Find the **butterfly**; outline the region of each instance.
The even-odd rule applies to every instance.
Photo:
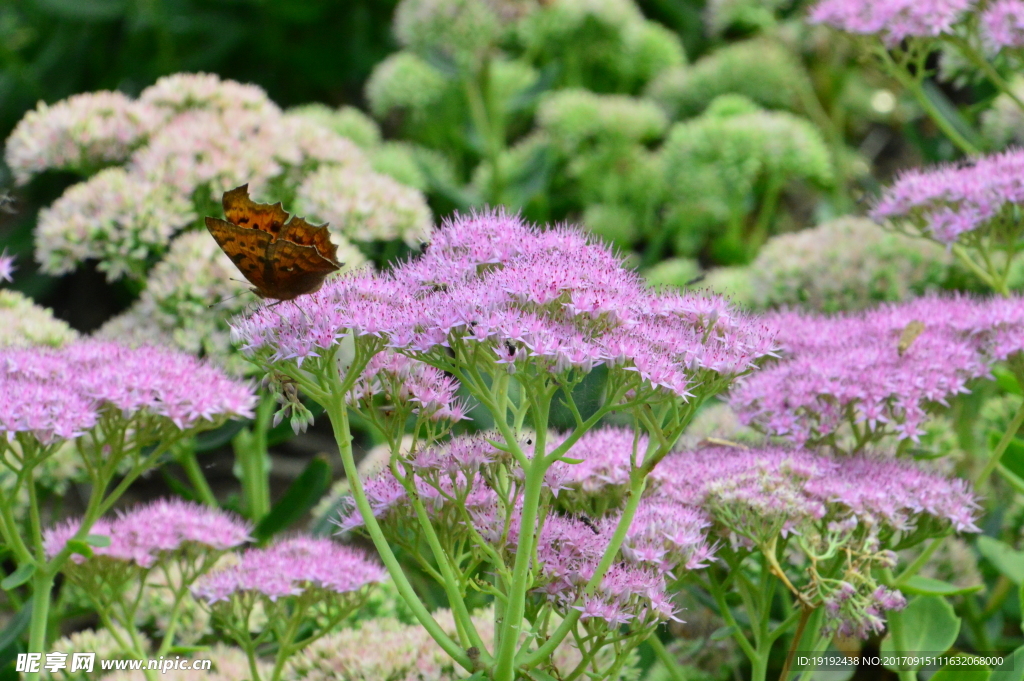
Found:
[[[294,217],[289,221],[290,214],[284,211],[281,204],[257,204],[250,199],[247,184],[224,193],[222,200],[226,220],[206,216],[206,226],[218,244],[253,286],[252,291],[263,299],[290,300],[320,289],[328,275],[342,267],[337,258],[337,247],[331,242],[327,225],[310,225],[304,218]]]

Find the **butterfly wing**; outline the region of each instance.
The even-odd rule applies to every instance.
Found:
[[[271,234],[250,228],[238,226],[217,218],[206,217],[206,226],[218,244],[248,281],[252,283],[258,295],[266,297],[267,284],[265,261],[268,248],[274,238]]]
[[[285,226],[278,238],[282,240],[286,240],[302,246],[312,246],[325,259],[340,267],[337,257],[337,246],[331,242],[330,233],[326,224],[317,226],[309,223],[303,218],[295,217]]]
[[[246,184],[226,192],[222,199],[223,208],[228,222],[241,227],[256,229],[277,236],[288,219],[289,214],[283,210],[281,203],[271,204],[261,204],[253,202],[249,196]]]
[[[288,300],[319,290],[327,276],[340,268],[337,263],[322,256],[313,245],[303,245],[282,239],[278,239],[269,245],[265,270],[267,297],[283,300]]]

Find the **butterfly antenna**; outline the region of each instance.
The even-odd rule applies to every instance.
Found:
[[[212,304],[208,306],[209,309],[213,309],[222,304],[228,301],[239,297],[246,292],[242,292],[223,298]]]
[[[296,303],[294,298],[292,301],[293,303],[303,316],[307,324],[311,326],[312,325],[312,321],[306,313],[304,309],[297,305],[297,301]]]

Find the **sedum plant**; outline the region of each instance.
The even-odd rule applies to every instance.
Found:
[[[666,456],[700,404],[773,350],[771,334],[715,297],[650,293],[606,248],[567,228],[541,232],[499,212],[457,218],[440,230],[425,255],[382,275],[359,274],[343,278],[289,306],[261,310],[235,322],[235,333],[254,360],[284,392],[290,384],[324,406],[333,426],[352,491],[352,522],[361,524],[418,621],[462,669],[500,681],[550,668],[553,652],[566,640],[576,640],[584,659],[575,671],[582,674],[607,644],[616,652],[601,673],[612,674],[656,624],[672,616],[660,573],[630,562],[627,546],[666,541],[639,508],[648,473]],[[585,521],[555,513],[559,467],[576,463],[571,449],[604,418],[618,411],[636,427],[623,506],[595,532]],[[392,526],[385,512],[397,502],[404,507],[402,529],[424,543],[423,566],[443,590],[456,623],[456,637],[446,632],[420,601],[387,538]],[[390,444],[389,479],[381,483],[360,480],[351,450],[350,411],[372,422]],[[493,423],[495,432],[470,443],[445,436],[470,406],[455,397],[458,386]],[[702,551],[686,512],[679,512],[677,549],[663,549],[689,567],[697,567]],[[478,592],[495,599],[493,646],[488,646],[472,619],[470,603]],[[597,405],[580,404],[577,385],[600,366],[608,373]],[[567,407],[576,426],[564,437],[550,438],[547,431],[556,399]],[[411,450],[400,447],[408,419],[414,424]],[[289,411],[302,418],[302,405],[292,401]],[[352,342],[351,355],[339,350]]]

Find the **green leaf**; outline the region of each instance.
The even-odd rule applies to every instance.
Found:
[[[228,443],[248,422],[243,420],[231,420],[216,429],[202,433],[196,436],[194,440],[195,453],[201,453],[217,449]]]
[[[987,666],[981,665],[979,661],[978,663],[950,664],[945,666],[940,669],[931,677],[930,681],[990,681],[992,673]],[[980,659],[972,655],[957,655],[956,658],[973,658]]]
[[[997,667],[992,673],[989,681],[1024,681],[1024,646],[1021,646],[1005,657],[1003,664]]]
[[[900,584],[900,590],[908,594],[921,595],[948,596],[977,592],[985,588],[982,584],[966,587],[960,587],[950,583],[931,578],[916,575]]]
[[[1024,552],[1018,551],[1003,542],[989,536],[980,536],[977,541],[977,547],[980,553],[1002,574],[1018,585],[1024,584]]]
[[[111,539],[108,535],[94,534],[88,534],[84,539],[85,543],[93,547],[102,548],[108,547],[111,543]]]
[[[718,641],[726,639],[732,636],[736,630],[736,626],[724,626],[717,629],[709,635],[709,640]]]
[[[1015,376],[1009,369],[1001,366],[996,366],[992,371],[999,388],[1008,393],[1016,395],[1024,395],[1020,385]]]
[[[898,616],[902,618],[905,650],[894,650],[891,634],[886,636],[881,645],[881,654],[913,655],[917,653],[937,653],[947,651],[954,643],[959,633],[961,620],[955,613],[951,605],[943,598],[936,596],[926,596],[922,595],[913,599],[904,610],[898,613],[891,613],[889,617]]]
[[[1013,472],[1000,462],[997,466],[997,470],[1002,478],[1016,491],[1019,493],[1024,494],[1024,479]]]
[[[37,568],[34,563],[24,563],[18,567],[15,571],[0,582],[0,586],[3,590],[8,591],[24,584],[33,576]]]
[[[545,672],[538,669],[528,671],[529,678],[535,681],[556,681],[558,680]]]
[[[271,509],[267,515],[259,521],[253,532],[254,538],[261,543],[300,520],[320,499],[329,490],[332,480],[331,468],[324,457],[318,456],[311,461],[297,479],[291,484],[282,497]]]
[[[67,546],[71,549],[71,553],[81,555],[87,558],[93,557],[94,553],[91,546],[83,540],[75,539],[67,541]]]
[[[574,465],[582,463],[585,460],[581,459],[578,459],[565,457],[561,457],[559,461],[570,464]]]
[[[22,607],[11,619],[5,628],[0,631],[0,668],[16,658],[20,636],[27,630],[31,620],[31,601],[25,603]]]
[[[999,463],[1019,478],[1024,478],[1024,440],[1018,437],[1013,437],[1010,441],[1006,449],[1000,459]],[[994,450],[999,438],[1002,434],[993,432],[990,440],[991,444],[990,449]]]

